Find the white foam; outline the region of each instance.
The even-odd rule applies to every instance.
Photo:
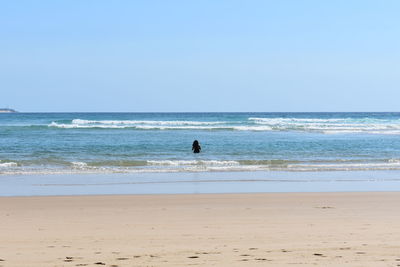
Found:
[[[328,119],[324,119],[304,118],[265,118],[251,117],[247,119],[249,120],[261,123],[263,122],[268,123],[275,124],[291,122],[307,123],[320,122],[325,122],[323,123],[330,122],[345,122],[353,119],[348,118]]]
[[[83,162],[71,162],[73,168],[84,168],[88,167],[87,163]]]
[[[149,130],[209,130],[224,129],[228,129],[229,127],[208,126],[166,126],[148,125],[145,125],[141,126],[135,126],[134,128],[138,129]]]
[[[118,129],[127,128],[126,126],[112,125],[94,125],[86,124],[88,125],[82,124],[61,124],[54,122],[53,122],[47,126],[50,126],[48,127],[63,128],[67,129],[80,128],[84,129],[87,128],[113,128]]]
[[[71,121],[71,124],[53,122],[48,125],[50,127],[71,129],[74,128],[105,128],[116,129],[131,128],[148,130],[155,129],[153,130],[186,129],[192,130],[195,129],[200,129],[207,130],[218,129],[219,127],[214,125],[223,125],[226,123],[222,121],[208,121],[210,122],[202,121],[161,121],[139,120],[91,120],[75,119]]]
[[[390,159],[388,163],[379,163],[375,162],[371,163],[354,163],[332,164],[291,164],[287,165],[287,170],[298,171],[339,171],[372,170],[400,170],[400,161],[396,162],[397,161],[390,161]]]
[[[0,163],[0,168],[18,167],[16,166],[18,166],[18,164],[14,162],[7,162],[3,163]]]
[[[55,168],[46,168],[29,167],[7,168],[17,166],[15,162],[0,163],[0,175],[8,174],[12,175],[17,174],[46,174],[91,173],[142,173],[165,172],[178,172],[231,171],[311,171],[343,171],[376,170],[400,170],[400,159],[387,159],[386,161],[374,162],[346,162],[340,163],[336,162],[306,163],[285,164],[281,165],[277,164],[262,163],[254,165],[240,164],[240,162],[233,160],[151,160],[147,161],[147,166],[113,167],[108,166],[100,167],[93,167],[84,162],[71,162],[71,167]]]
[[[273,128],[269,126],[236,126],[232,127],[232,129],[240,131],[269,131],[273,130]]]
[[[143,130],[226,130],[249,131],[269,131],[274,130],[269,126],[231,126],[227,125],[215,126],[206,126],[201,124],[191,125],[168,125],[168,122],[164,125],[146,125],[132,124],[118,125],[113,123],[107,124],[92,124],[90,123],[84,124],[81,122],[73,124],[62,124],[53,122],[47,126],[52,127],[69,129],[78,128],[76,129],[94,128],[117,129],[133,128]]]
[[[356,133],[400,135],[400,119],[387,120],[381,119],[360,118],[356,119],[352,118],[330,118],[324,119],[302,118],[262,118],[252,117],[248,119],[247,126],[243,122],[209,121],[185,121],[179,120],[175,121],[145,120],[91,120],[75,119],[68,123],[61,123],[53,122],[47,126],[51,127],[71,129],[72,128],[94,128],[117,129],[131,128],[141,130],[220,130],[243,131],[286,131],[313,132],[327,134],[352,134]]]
[[[148,160],[147,163],[148,165],[165,166],[171,166],[188,165],[195,165],[197,161],[193,160]]]
[[[150,160],[146,162],[149,164],[147,165],[155,165],[155,166],[159,165],[164,166],[186,166],[190,165],[205,166],[236,166],[240,165],[240,163],[236,161],[210,160]]]
[[[389,120],[383,119],[359,118],[358,119],[352,118],[331,118],[323,119],[301,118],[260,118],[252,117],[247,120],[254,122],[257,125],[262,125],[271,127],[272,130],[279,131],[303,131],[316,132],[328,134],[339,134],[358,133],[381,134],[400,134],[400,119]]]
[[[140,125],[172,125],[176,126],[181,125],[217,125],[224,124],[227,122],[220,121],[214,122],[216,121],[178,121],[180,120],[174,121],[163,121],[141,120],[90,120],[74,119],[73,121],[72,119],[72,124],[81,125],[93,124],[100,125],[104,124],[105,125],[133,125],[131,126]]]

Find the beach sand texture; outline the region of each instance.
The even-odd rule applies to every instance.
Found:
[[[168,195],[89,196],[51,197],[0,197],[0,266],[182,266],[375,266],[400,266],[400,192],[388,193],[299,193]]]

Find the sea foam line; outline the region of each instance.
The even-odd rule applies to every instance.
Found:
[[[177,125],[175,126],[171,125],[167,126],[159,125],[141,125],[137,124],[137,125],[131,124],[133,125],[127,124],[123,125],[111,124],[64,124],[53,122],[47,127],[70,129],[89,129],[93,128],[112,129],[127,129],[150,130],[226,130],[249,131],[270,131],[273,129],[268,126],[231,126],[227,125],[215,126],[205,126],[201,124],[195,125]]]
[[[282,131],[313,132],[327,134],[350,134],[354,133],[377,134],[400,135],[400,129],[396,130],[393,128],[400,128],[398,125],[390,125],[383,127],[364,126],[360,127],[350,127],[350,125],[346,127],[336,127],[335,125],[329,126],[324,125],[318,127],[314,125],[297,125],[299,126],[291,125],[278,126],[268,125],[244,126],[232,126],[228,125],[214,126],[170,126],[148,125],[106,125],[94,124],[90,125],[78,124],[61,124],[53,122],[47,127],[70,129],[93,129],[97,128],[104,129],[125,129],[148,130],[210,130],[243,131]]]
[[[70,129],[75,128],[80,129],[93,128],[116,129],[122,129],[129,128],[139,130],[215,130],[238,131],[286,131],[309,132],[328,134],[348,134],[359,133],[400,135],[400,119],[387,120],[379,119],[360,118],[356,119],[352,118],[329,118],[325,119],[303,118],[265,118],[251,117],[244,121],[188,121],[178,120],[174,121],[148,120],[94,120],[74,119],[69,123],[52,122],[49,127]]]
[[[209,166],[214,166],[218,165],[229,166],[237,166],[241,164],[237,161],[227,160],[198,160],[149,160],[147,161],[148,165],[159,166],[180,166],[195,165],[202,166],[200,165]]]
[[[71,124],[81,125],[94,124],[117,125],[216,125],[223,124],[227,123],[223,121],[180,121],[179,120],[173,121],[163,121],[141,120],[89,120],[77,119],[73,119]]]
[[[3,162],[5,163],[0,163],[0,168],[4,168],[17,167],[18,165],[17,163],[13,162]]]
[[[222,160],[149,160],[146,165],[134,166],[91,166],[90,163],[82,162],[71,162],[70,167],[50,167],[50,166],[38,168],[37,166],[18,166],[15,162],[0,163],[0,174],[6,175],[27,174],[68,174],[91,173],[126,173],[187,172],[218,172],[263,171],[290,171],[307,172],[330,171],[357,171],[380,170],[400,170],[400,160],[396,159],[392,159],[385,162],[355,163],[344,163],[340,164],[336,163],[311,163],[275,164],[273,160],[269,161],[253,162],[249,165],[245,159],[244,161]]]
[[[400,119],[387,119],[371,118],[367,117],[359,118],[321,118],[323,119],[317,118],[293,118],[295,117],[289,118],[271,118],[253,117],[249,117],[248,120],[253,121],[261,121],[274,123],[287,122],[293,122],[314,123],[314,122],[321,123],[336,123],[340,122],[345,123],[371,123],[375,122],[382,123],[387,123],[391,122],[396,123],[400,123]]]

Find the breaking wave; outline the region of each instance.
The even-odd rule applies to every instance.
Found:
[[[251,117],[248,119],[258,125],[267,126],[276,131],[297,131],[316,132],[328,134],[339,134],[358,133],[381,134],[400,134],[400,120],[396,119],[392,120],[371,118],[332,118],[326,119],[304,118],[263,118]]]
[[[352,171],[385,170],[400,170],[400,159],[387,159],[370,162],[365,162],[361,160],[350,160],[314,161],[266,160],[143,160],[121,161],[85,162],[67,162],[57,165],[24,165],[20,163],[12,162],[0,163],[0,174],[58,174],[81,173],[127,173],[170,172],[220,172],[255,171],[284,171],[307,172],[330,171]]]
[[[160,128],[158,129],[180,128],[184,129],[186,128],[190,129],[203,128],[218,128],[216,127],[209,127],[215,125],[222,125],[226,122],[218,122],[186,121],[161,121],[139,120],[92,120],[74,119],[69,123],[61,123],[53,122],[49,125],[50,127],[67,128],[128,128],[147,129]]]
[[[13,162],[7,162],[1,163],[0,161],[0,168],[4,168],[17,167],[18,165],[17,163]]]
[[[301,132],[311,132],[327,134],[345,134],[358,133],[400,135],[400,119],[391,120],[364,118],[337,118],[323,119],[301,118],[265,118],[251,117],[241,121],[189,121],[133,120],[95,120],[73,119],[70,123],[52,122],[47,127],[70,129],[91,129],[89,128],[120,129],[147,130],[203,130],[250,131],[267,131],[288,132],[292,131]]]

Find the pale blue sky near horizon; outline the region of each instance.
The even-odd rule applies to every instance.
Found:
[[[27,112],[88,112],[92,111],[129,112],[272,111],[400,111],[400,1],[389,0],[319,1],[315,0],[247,1],[222,0],[218,1],[125,1],[85,0],[40,1],[2,0],[0,6],[0,107],[8,107]]]

